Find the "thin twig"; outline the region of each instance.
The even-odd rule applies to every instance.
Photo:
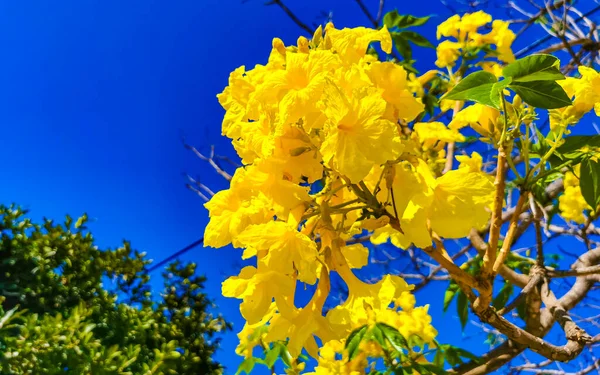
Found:
[[[314,30],[307,25],[298,18],[293,11],[292,11],[284,4],[282,0],[271,0],[270,2],[266,3],[266,5],[270,5],[274,4],[279,6],[295,24],[312,36]]]

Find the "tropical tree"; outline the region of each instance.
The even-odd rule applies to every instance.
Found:
[[[40,224],[32,223],[24,210],[14,206],[0,206],[0,291],[2,303],[0,307],[0,374],[221,374],[223,368],[211,358],[219,344],[218,334],[230,328],[221,316],[213,316],[214,305],[203,292],[204,277],[197,275],[195,263],[172,262],[163,272],[164,290],[159,294],[150,289],[149,261],[144,254],[132,249],[128,241],[116,249],[99,249],[94,243],[94,239],[86,227],[87,215],[74,220],[68,216],[63,224],[56,224],[47,218]]]
[[[288,373],[342,374],[383,373],[408,374],[486,374],[498,370],[506,373],[585,374],[598,370],[598,307],[592,292],[600,278],[597,218],[600,207],[600,140],[588,118],[600,113],[600,76],[597,70],[599,42],[595,23],[590,18],[600,7],[578,10],[571,1],[510,6],[522,16],[496,21],[473,5],[437,25],[437,47],[417,32],[432,19],[405,14],[399,9],[386,12],[383,0],[376,12],[357,0],[371,27],[342,28],[330,22],[313,28],[301,21],[283,1],[274,1],[306,34],[289,46],[276,37],[264,65],[235,69],[218,99],[225,110],[222,129],[240,158],[234,172],[222,165],[212,149],[208,157],[192,146],[187,146],[230,182],[229,189],[215,193],[196,178],[188,186],[206,198],[210,219],[205,231],[206,246],[239,248],[247,266],[223,283],[223,296],[240,299],[240,310],[247,323],[239,333],[238,353],[246,358],[239,370],[249,372],[259,363],[272,369],[280,358]],[[440,342],[435,338],[447,325],[430,317],[427,306],[418,306],[419,292],[437,283],[446,284],[438,299],[445,310],[453,305],[464,330],[471,320],[487,350],[474,354],[461,348],[460,341]],[[545,31],[521,50],[513,51],[518,36],[535,36],[533,24]],[[436,48],[436,61],[415,61],[416,48]]]

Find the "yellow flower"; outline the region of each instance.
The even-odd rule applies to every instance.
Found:
[[[445,40],[438,45],[436,49],[437,59],[435,65],[441,68],[446,67],[450,67],[454,66],[461,54],[460,50],[462,47],[460,43],[447,40]]]
[[[334,83],[328,83],[326,90],[326,97],[323,103],[323,110],[327,118],[325,129],[327,136],[321,147],[324,162],[330,167],[349,178],[353,182],[358,182],[367,175],[373,165],[382,164],[389,160],[394,159],[399,153],[399,142],[395,123],[382,118],[385,112],[386,104],[376,89],[368,89],[356,90],[349,99]]]
[[[471,172],[480,172],[483,167],[483,158],[479,153],[475,151],[470,156],[466,155],[458,155],[455,157],[458,162],[459,160],[459,168],[467,168]]]
[[[500,112],[493,108],[477,103],[476,103],[459,111],[450,123],[448,127],[451,129],[459,130],[466,126],[470,126],[471,127],[480,134],[485,137],[490,137],[500,131],[497,126],[500,116]]]
[[[479,64],[482,68],[485,71],[493,74],[498,78],[502,76],[502,66],[499,64],[495,62],[490,61],[486,61]]]
[[[453,142],[463,142],[466,138],[455,129],[450,129],[440,122],[428,122],[426,123],[416,123],[413,129],[419,139],[423,144],[425,148],[431,148],[438,142],[444,143]]]
[[[370,64],[367,73],[374,85],[382,90],[382,96],[385,101],[394,107],[394,116],[389,120],[396,121],[399,119],[406,121],[412,121],[424,110],[424,106],[419,99],[415,98],[409,90],[407,73],[404,68],[396,64],[389,62],[378,62]]]
[[[495,20],[492,24],[492,28],[491,37],[493,38],[493,42],[496,46],[496,50],[498,53],[498,59],[504,62],[509,63],[513,62],[515,58],[511,48],[512,44],[516,38],[516,35],[509,28],[509,23],[505,21],[499,20]]]
[[[553,130],[560,126],[565,126],[577,123],[585,114],[594,109],[597,115],[600,115],[600,74],[593,69],[581,65],[578,69],[581,77],[577,78],[568,77],[567,79],[557,81],[569,96],[574,98],[573,105],[550,111],[550,125]]]
[[[409,311],[413,310],[415,306],[416,300],[413,294],[405,291],[401,293],[399,297],[394,301],[394,304],[399,307],[403,310],[405,311]]]
[[[340,63],[338,56],[328,51],[314,51],[309,54],[305,53],[286,53],[286,70],[280,70],[266,77],[264,83],[256,89],[256,100],[267,102],[275,100],[279,101],[279,120],[284,124],[296,122],[304,113],[317,111],[316,105],[322,94],[327,75],[333,71]]]
[[[446,37],[453,37],[457,42],[446,40],[439,44],[437,48],[437,52],[438,58],[435,64],[440,67],[450,67],[454,66],[457,60],[462,54],[475,51],[484,46],[491,46],[495,45],[495,54],[499,61],[510,63],[515,59],[511,49],[511,45],[517,36],[509,29],[509,23],[501,20],[495,20],[492,24],[492,31],[487,34],[479,34],[478,29],[492,22],[491,16],[483,11],[479,11],[474,13],[465,14],[461,17],[458,15],[454,15],[439,25],[437,31],[437,38]]]
[[[253,356],[253,349],[257,346],[261,346],[263,341],[266,336],[268,329],[267,323],[272,317],[276,309],[276,305],[272,303],[269,309],[260,321],[254,324],[250,324],[246,323],[241,331],[237,335],[239,339],[239,344],[236,348],[236,354],[249,358]]]
[[[379,41],[381,45],[382,50],[387,53],[391,53],[392,47],[392,40],[389,32],[386,26],[379,30],[376,30],[363,27],[358,27],[350,29],[346,28],[339,30],[332,26],[326,29],[326,39],[329,39],[333,50],[337,52],[342,58],[342,60],[352,63],[358,62],[361,58],[365,56],[369,44],[375,41]]]
[[[280,161],[283,174],[285,179],[297,183],[305,181],[312,183],[322,178],[323,172],[322,158],[316,145],[316,141],[308,136],[302,128],[296,127],[290,127],[286,132],[274,140],[274,152],[272,157]]]
[[[359,243],[354,244],[342,247],[340,250],[347,262],[349,267],[355,269],[362,268],[368,264],[369,256],[369,249],[363,245]]]
[[[429,340],[435,333],[428,323],[426,309],[419,309],[405,281],[389,274],[376,284],[363,283],[351,271],[368,265],[369,249],[361,244],[346,245],[348,240],[364,231],[383,230],[389,227],[390,215],[370,215],[370,204],[391,209],[384,189],[377,190],[377,202],[365,203],[365,193],[360,191],[367,184],[373,189],[382,172],[386,172],[385,184],[393,185],[396,208],[401,214],[402,225],[410,234],[402,244],[430,242],[428,222],[439,207],[434,202],[436,194],[449,194],[456,209],[463,203],[477,206],[478,192],[465,188],[465,195],[472,194],[469,202],[445,184],[406,162],[396,166],[402,155],[413,162],[426,150],[436,162],[444,156],[443,143],[465,139],[458,132],[439,123],[416,124],[411,138],[403,132],[425,107],[413,93],[424,94],[423,86],[438,73],[431,71],[418,78],[409,78],[405,69],[391,62],[379,62],[375,56],[366,54],[369,44],[378,41],[385,52],[391,52],[392,40],[386,28],[378,30],[359,28],[338,30],[330,23],[314,33],[312,41],[300,36],[296,46],[285,46],[281,39],[273,39],[267,64],[247,70],[242,66],[230,75],[228,85],[217,98],[226,111],[221,131],[230,139],[243,164],[234,174],[229,189],[218,193],[206,204],[210,219],[205,231],[205,245],[219,247],[230,245],[243,249],[242,258],[256,262],[222,283],[223,296],[241,299],[240,310],[247,323],[239,334],[238,354],[250,357],[256,345],[285,340],[292,357],[298,357],[305,350],[315,358],[322,346],[316,373],[363,374],[369,358],[383,356],[382,348],[374,342],[361,344],[361,354],[349,361],[343,347],[346,335],[360,324],[374,324],[380,321],[394,323],[401,332]],[[324,316],[323,307],[329,293],[331,271],[338,273],[347,284],[350,292],[347,300]],[[303,307],[294,306],[297,283],[318,284],[310,302]],[[286,371],[290,374],[300,374],[304,365],[292,358],[294,365]],[[467,177],[465,181],[476,187],[476,181]],[[404,327],[400,327],[400,321],[410,322]]]
[[[492,21],[492,17],[488,14],[482,11],[478,11],[473,13],[468,13],[462,16],[459,26],[461,32],[471,33],[476,32],[478,28],[484,26]]]
[[[273,203],[273,210],[279,215],[287,218],[287,213],[292,209],[310,200],[308,193],[308,188],[295,183],[285,178],[285,174],[283,169],[284,165],[281,160],[271,158],[263,160],[258,160],[252,165],[246,168],[245,173],[240,174],[239,182],[235,175],[231,183],[239,185],[240,190],[245,189],[249,191],[258,191],[268,197]]]
[[[430,70],[417,78],[414,73],[409,73],[409,78],[408,87],[412,93],[414,93],[417,97],[421,97],[425,94],[424,89],[425,84],[426,84],[436,77],[440,73],[436,70]]]
[[[577,165],[574,169],[575,174],[570,171],[565,174],[564,182],[564,193],[559,198],[559,208],[561,212],[561,216],[566,220],[572,221],[578,224],[582,224],[586,222],[587,218],[583,211],[592,209],[585,200],[581,192],[579,178],[580,165]]]
[[[390,239],[395,246],[406,249],[412,242],[415,246],[423,248],[431,245],[431,238],[428,230],[428,226],[439,235],[446,238],[459,238],[467,236],[472,228],[480,228],[486,224],[489,217],[488,208],[492,202],[494,188],[491,181],[486,175],[479,172],[472,172],[467,168],[461,168],[450,171],[441,177],[435,178],[424,161],[420,160],[417,168],[400,165],[396,167],[395,177],[392,188],[394,193],[396,210],[387,208],[391,215],[398,211],[402,233],[389,227],[377,229],[371,239],[374,244],[380,244]]]
[[[437,39],[441,39],[441,37],[453,37],[458,39],[461,19],[460,15],[455,14],[437,26],[437,34],[436,32]]]
[[[313,296],[310,301],[305,307],[300,309],[294,308],[291,314],[286,315],[276,314],[272,319],[270,323],[269,331],[265,337],[266,342],[284,341],[288,338],[287,348],[292,356],[296,359],[301,353],[304,347],[310,355],[316,358],[318,351],[318,347],[314,336],[319,337],[322,342],[327,342],[336,338],[336,336],[329,323],[322,314],[323,307],[330,290],[330,284],[327,270],[323,268],[320,277],[318,286]]]
[[[293,295],[295,286],[294,279],[273,271],[258,269],[252,266],[248,266],[243,268],[238,276],[233,276],[229,278],[222,283],[222,292],[223,296],[237,298],[243,300],[240,306],[240,311],[245,320],[250,324],[255,324],[261,321],[268,312],[271,306],[272,301],[275,300],[277,308],[280,312],[288,313],[293,310]]]
[[[218,192],[205,205],[209,212],[210,221],[205,229],[204,240],[204,245],[217,248],[225,246],[231,243],[234,238],[250,225],[262,223],[272,220],[273,213],[271,209],[272,205],[270,201],[264,194],[260,193],[254,196],[247,191],[231,188],[230,189]]]
[[[299,280],[313,285],[316,280],[317,264],[317,253],[316,244],[309,238],[287,223],[279,221],[271,221],[265,224],[248,226],[236,239],[236,245],[246,248],[243,259],[247,259],[264,250],[266,254],[259,260],[266,265],[269,269],[291,277],[297,272]]]
[[[319,351],[318,365],[315,367],[314,372],[305,375],[360,375],[365,374],[365,369],[368,365],[364,354],[360,353],[352,360],[350,361],[346,353],[344,353],[344,342],[339,340],[331,340],[324,344]]]
[[[356,277],[349,267],[342,255],[338,252],[332,251],[332,260],[335,264],[335,269],[346,284],[348,288],[348,297],[344,303],[330,310],[327,314],[328,321],[336,328],[336,332],[344,332],[348,335],[353,329],[369,323],[369,309],[375,311],[385,310],[395,300],[401,296],[402,292],[408,291],[412,289],[403,279],[397,276],[387,275],[377,283],[373,284],[369,284],[365,283]]]

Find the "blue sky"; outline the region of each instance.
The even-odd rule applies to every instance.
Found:
[[[226,85],[229,72],[241,65],[253,66],[266,61],[273,37],[280,37],[287,43],[293,43],[302,31],[275,6],[264,6],[262,0],[190,0],[168,1],[139,0],[123,1],[64,0],[57,2],[0,2],[0,44],[4,52],[0,64],[0,156],[4,178],[0,184],[0,203],[15,202],[32,210],[31,217],[60,219],[67,213],[74,217],[86,211],[92,219],[90,226],[100,247],[116,247],[124,239],[130,240],[135,248],[148,252],[149,257],[158,261],[202,236],[208,218],[202,200],[185,188],[184,171],[198,177],[216,191],[227,186],[218,175],[182,147],[181,137],[204,151],[214,144],[218,154],[233,156],[228,140],[220,137],[220,125],[223,112],[215,97]],[[197,248],[182,258],[198,262],[200,271],[208,276],[207,291],[220,306],[219,311],[240,330],[241,324],[237,301],[220,297],[220,283],[226,276],[237,272],[239,254],[231,249]],[[288,0],[289,5],[307,23],[325,21],[321,11],[332,12],[336,26],[367,25],[367,20],[353,1]],[[438,14],[431,24],[444,20],[451,13],[437,0],[387,1],[387,11],[401,5],[400,12],[418,15]],[[227,373],[233,373],[240,360],[233,353],[238,338],[233,333],[225,337],[217,359],[229,367]],[[431,289],[419,295],[419,303],[439,301],[444,290]],[[425,51],[416,57],[433,61],[434,51]],[[453,328],[459,323],[451,313],[443,316]],[[435,30],[432,25],[421,31],[433,41]],[[443,334],[449,338],[460,332],[457,327]],[[377,1],[366,0],[375,13]]]

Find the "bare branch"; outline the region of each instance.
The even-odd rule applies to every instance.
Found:
[[[365,5],[362,0],[355,0],[361,10],[366,16],[376,29],[377,28],[379,27],[379,18],[374,18],[368,9]],[[380,6],[380,10],[382,6],[382,4],[381,3]]]
[[[312,36],[314,30],[307,25],[298,18],[295,13],[288,8],[283,2],[282,0],[272,0],[268,2],[264,5],[272,5],[274,4],[279,6],[293,22],[310,35]]]
[[[189,150],[190,150],[199,158],[204,161],[208,162],[211,167],[221,176],[228,181],[231,181],[232,176],[221,168],[215,161],[214,146],[211,146],[211,153],[209,157],[206,156],[199,152],[195,147],[188,144],[184,142],[184,147]]]

